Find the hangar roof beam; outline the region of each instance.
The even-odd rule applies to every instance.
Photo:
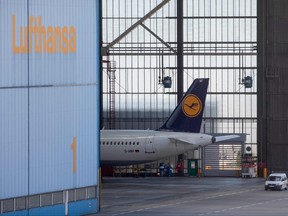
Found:
[[[108,52],[111,47],[112,47],[125,37],[128,34],[142,23],[147,19],[149,18],[160,9],[170,1],[171,0],[164,0],[153,9],[143,17],[136,22],[120,35],[105,47],[102,51],[102,55],[107,55]]]

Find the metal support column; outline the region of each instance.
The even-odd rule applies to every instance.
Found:
[[[179,103],[181,99],[183,96],[183,0],[177,0],[177,102]],[[178,155],[178,158],[183,158],[183,155]]]
[[[179,102],[181,99],[183,95],[183,0],[177,0],[177,101]]]
[[[268,98],[266,83],[266,75],[267,71],[266,64],[266,52],[267,46],[266,48],[267,34],[267,23],[266,19],[267,15],[267,4],[266,0],[257,0],[257,7],[258,12],[257,19],[257,47],[258,51],[257,64],[258,69],[257,76],[257,105],[258,103],[257,110],[258,121],[257,126],[257,145],[258,167],[258,177],[263,177],[264,173],[263,171],[267,166],[267,149],[268,135],[267,126],[268,128],[267,119],[267,96]]]

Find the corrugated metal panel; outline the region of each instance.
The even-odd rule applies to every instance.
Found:
[[[82,187],[98,184],[99,148],[99,73],[99,32],[98,27],[99,17],[97,13],[98,1],[92,0],[16,0],[0,0],[0,101],[0,123],[0,142],[1,147],[0,156],[0,199]],[[25,28],[27,32],[29,19],[29,46],[25,38]],[[76,157],[72,154],[76,152]]]
[[[9,197],[26,195],[28,192],[28,134],[27,126],[28,118],[28,90],[19,88],[22,86],[27,86],[28,78],[28,65],[27,56],[20,55],[16,56],[11,53],[12,47],[12,14],[19,14],[20,23],[24,24],[27,19],[27,13],[22,13],[23,10],[27,10],[27,4],[23,1],[13,1],[5,0],[0,2],[0,120],[0,173],[0,199]]]
[[[206,176],[235,176],[239,175],[239,170],[241,170],[241,163],[242,147],[241,143],[233,144],[235,143],[223,143],[221,144],[217,144],[213,145],[205,146],[204,151],[205,158],[204,159],[204,173],[202,173]]]
[[[95,86],[80,86],[78,87],[63,87],[41,88],[31,90],[30,111],[30,150],[30,186],[32,194],[48,191],[62,190],[67,188],[82,187],[95,184],[97,175],[95,175],[97,169],[96,156],[98,147],[95,133],[97,130],[95,122],[97,118],[95,110],[97,105],[95,94],[97,90]],[[77,160],[76,175],[73,171],[73,152],[71,148],[74,137],[76,138],[77,152]]]
[[[35,27],[35,23],[37,23],[37,28],[41,27],[42,31],[46,30],[46,45],[48,46],[46,52],[43,52],[45,42],[42,41],[42,53],[36,53],[35,42],[34,40],[30,41],[33,51],[30,56],[29,68],[30,70],[30,85],[40,85],[79,84],[96,83],[95,69],[97,65],[96,64],[96,24],[95,1],[89,0],[80,1],[78,0],[51,0],[47,1],[31,0],[29,7],[30,19],[34,21],[29,24]],[[56,36],[60,42],[53,48],[52,41],[54,40],[49,40],[49,27],[55,28],[59,31]],[[65,47],[69,44],[66,54],[61,48],[61,46]],[[35,33],[30,37],[35,38]],[[55,33],[53,28],[51,32]],[[63,41],[67,40],[67,44]],[[63,38],[64,34],[66,39]]]
[[[30,159],[31,169],[30,183],[31,193],[41,193],[47,191],[59,190],[96,184],[97,181],[95,173],[90,170],[97,170],[97,163],[94,163],[97,153],[96,121],[98,120],[96,114],[97,109],[96,94],[97,90],[96,85],[97,80],[96,73],[96,46],[95,1],[61,0],[43,1],[40,5],[38,0],[33,0],[29,6],[29,13],[37,20],[41,15],[43,27],[49,32],[49,26],[56,28],[62,32],[61,35],[60,43],[64,43],[63,35],[66,27],[68,34],[67,38],[68,42],[67,53],[63,53],[61,45],[57,44],[55,50],[49,51],[49,43],[46,52],[36,53],[36,49],[34,41],[32,47],[33,51],[29,63],[30,85],[40,87],[31,90],[30,112],[31,122],[30,146],[32,150]],[[73,152],[70,146],[76,137],[77,149],[77,172],[73,174]],[[40,88],[44,86],[50,86],[47,88]]]
[[[288,44],[287,31],[288,17],[287,13],[288,5],[286,0],[279,0],[275,1],[257,1],[259,10],[257,22],[258,30],[258,48],[258,87],[258,115],[261,119],[258,123],[258,161],[266,167],[269,172],[286,172],[288,169],[287,153],[288,154],[287,136],[288,126],[287,96],[288,92],[288,74],[287,76],[288,66],[287,58],[288,50]],[[263,174],[262,169],[260,169],[260,175]]]
[[[27,1],[7,0],[1,0],[0,3],[0,65],[0,87],[12,87],[27,86],[28,80],[28,60],[27,55],[13,55],[13,27],[12,16],[17,14],[18,20],[18,24],[23,26],[27,26]]]
[[[27,103],[28,93],[27,89],[1,89],[0,94],[0,143],[0,199],[16,196],[21,196],[27,194],[28,190],[27,184],[28,182],[28,135],[27,131],[28,109]]]

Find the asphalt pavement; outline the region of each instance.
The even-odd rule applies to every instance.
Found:
[[[240,178],[218,177],[146,177],[144,178],[140,177],[136,178],[130,177],[104,177],[101,186],[101,208],[99,213],[94,215],[100,216],[109,215],[116,216],[121,215],[130,216],[134,215],[143,216],[149,216],[153,215],[162,216],[178,215],[201,216],[267,216],[288,216],[288,191],[264,191],[264,178]]]

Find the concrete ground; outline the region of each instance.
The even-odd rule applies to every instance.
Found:
[[[178,215],[201,216],[244,216],[272,216],[270,215],[284,216],[288,216],[288,191],[264,191],[264,178],[235,178],[213,177],[167,177],[123,178],[120,177],[116,178],[104,178],[102,184],[101,209],[97,216],[111,215],[115,216],[122,215],[132,216],[130,215],[149,216],[153,215],[162,216]]]

